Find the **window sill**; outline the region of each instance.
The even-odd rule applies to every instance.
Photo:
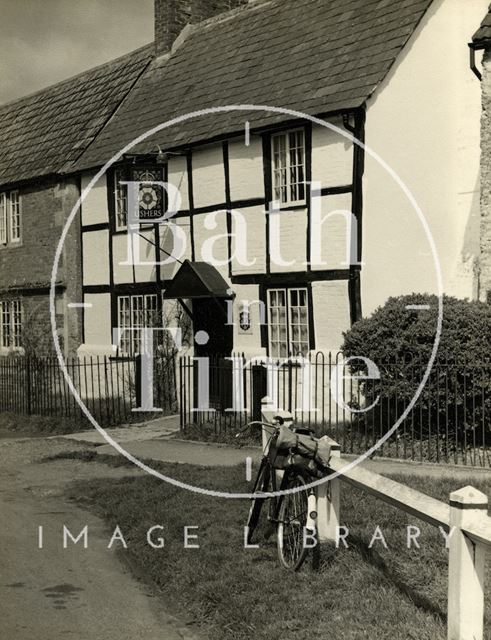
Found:
[[[1,244],[0,247],[0,251],[3,250],[14,249],[23,247],[24,245],[22,241],[17,241],[19,242],[10,242],[6,244]]]

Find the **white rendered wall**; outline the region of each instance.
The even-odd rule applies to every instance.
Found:
[[[110,294],[102,293],[104,294],[86,294],[84,297],[84,302],[91,306],[84,309],[85,344],[83,347],[89,346],[95,351],[99,348],[107,349],[112,343],[111,314],[111,298]]]
[[[435,0],[411,40],[368,106],[365,142],[383,158],[409,187],[426,217],[440,258],[445,292],[461,297],[472,297],[474,293],[474,261],[478,254],[479,232],[480,84],[469,69],[468,43],[487,10],[488,0]],[[437,281],[428,241],[421,224],[407,198],[375,161],[368,156],[364,183],[363,254],[363,311],[366,316],[390,296],[413,292],[437,292]]]
[[[240,138],[232,141],[229,144],[230,190],[232,201],[243,200],[255,198],[264,198],[264,180],[262,139],[254,136],[250,138],[250,145],[246,146],[244,138]]]
[[[193,151],[192,158],[192,165],[194,204],[196,208],[214,205],[218,205],[224,203],[226,199],[225,192],[225,176],[223,158],[223,150],[222,145],[211,145]]]
[[[81,206],[82,216],[82,226],[86,226],[96,224],[107,223],[109,218],[108,209],[108,199],[106,175],[103,175],[90,190],[87,194]],[[94,176],[92,173],[84,173],[81,177],[81,188],[82,194]]]
[[[110,280],[109,263],[109,234],[108,230],[100,230],[83,233],[83,286],[98,285],[108,285]]]

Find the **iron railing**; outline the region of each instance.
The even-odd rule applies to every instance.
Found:
[[[243,355],[236,354],[232,358],[210,358],[208,379],[209,401],[208,406],[199,403],[197,362],[189,357],[180,359],[180,397],[181,427],[184,432],[188,429],[212,431],[217,438],[229,436],[248,421],[259,417],[261,398],[268,395],[273,399],[272,406],[292,412],[298,422],[309,426],[319,435],[328,435],[341,444],[343,452],[358,455],[374,448],[372,455],[419,461],[443,462],[487,467],[491,465],[491,363],[487,361],[470,363],[437,361],[429,372],[428,379],[418,398],[414,399],[428,368],[428,363],[408,357],[377,363],[380,379],[364,379],[345,364],[342,354],[316,353],[302,363],[294,359],[287,361],[247,361]]]
[[[73,418],[83,420],[85,416],[55,357],[19,357],[0,357],[0,412],[10,412],[18,414]],[[65,359],[65,367],[76,392],[90,413],[101,425],[115,425],[142,420],[149,416],[133,410],[140,406],[138,395],[139,358],[118,358],[103,356],[71,358]],[[175,356],[155,358],[154,395],[156,406],[162,409],[164,413],[177,413],[177,389]]]

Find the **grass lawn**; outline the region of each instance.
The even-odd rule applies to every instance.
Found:
[[[11,413],[0,413],[0,437],[6,438],[13,437],[47,436],[74,433],[91,428],[93,427],[86,421],[79,419],[60,417],[39,416],[33,415],[30,416]]]
[[[405,640],[409,638],[434,640],[446,638],[447,554],[441,534],[435,529],[344,484],[342,496],[342,523],[350,528],[349,549],[323,550],[320,572],[314,572],[308,562],[297,575],[289,573],[278,566],[275,542],[263,543],[259,549],[243,550],[243,529],[249,506],[248,502],[211,498],[180,490],[150,477],[132,478],[114,481],[102,480],[72,486],[69,496],[105,518],[110,533],[118,523],[128,544],[127,555],[132,565],[158,587],[164,599],[197,628],[199,634],[213,639],[296,640],[324,638],[331,640],[370,639]],[[202,469],[183,465],[155,464],[162,472],[190,483],[226,491],[248,491],[243,468]],[[491,481],[440,480],[397,476],[398,480],[445,501],[451,491],[466,484],[472,484],[486,493],[491,494]],[[165,548],[156,550],[147,545],[146,532],[153,525],[164,526]],[[200,549],[183,549],[184,526],[198,526]],[[410,523],[421,527],[420,549],[406,549],[406,528]],[[377,524],[384,533],[389,549],[377,542],[371,550],[367,546]],[[107,457],[108,464],[124,464],[116,459]],[[491,639],[490,629],[484,637]],[[92,454],[84,458],[90,463]],[[487,601],[488,618],[491,607]]]

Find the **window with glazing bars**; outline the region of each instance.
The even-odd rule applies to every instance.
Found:
[[[310,348],[308,292],[306,288],[288,288],[283,289],[268,289],[268,319],[269,341],[269,356],[283,358],[291,356],[307,355]]]
[[[22,335],[23,313],[22,302],[19,300],[6,300],[0,302],[0,346],[3,348],[20,348],[22,345]]]
[[[122,353],[126,355],[133,355],[140,352],[141,338],[140,332],[137,329],[158,327],[161,324],[159,320],[157,295],[150,294],[147,295],[120,296],[118,299],[118,327],[120,331],[120,348]]]
[[[19,191],[12,191],[8,193],[0,193],[0,245],[6,245],[10,243],[14,244],[20,242],[22,234],[21,215],[21,205]]]
[[[305,137],[303,129],[272,135],[273,190],[273,197],[275,201],[284,204],[293,204],[305,201]]]

